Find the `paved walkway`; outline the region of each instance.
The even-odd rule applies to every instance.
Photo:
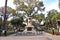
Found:
[[[41,35],[29,36],[20,36],[22,35],[15,36],[15,34],[5,37],[0,37],[0,40],[60,40],[60,36],[52,35],[45,32],[41,32],[43,33]]]

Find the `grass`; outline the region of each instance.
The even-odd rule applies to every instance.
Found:
[[[53,34],[53,30],[51,29],[46,31],[46,32],[51,33],[49,34]],[[56,29],[54,29],[54,34],[58,33],[58,30]]]
[[[14,31],[7,31],[7,36],[8,36],[15,33]],[[4,36],[4,34],[2,32],[0,36]]]
[[[14,31],[7,31],[7,36],[15,33]]]

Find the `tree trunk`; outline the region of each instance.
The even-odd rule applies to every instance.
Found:
[[[7,0],[5,2],[5,10],[4,19],[4,23],[3,27],[5,28],[3,28],[5,32],[4,33],[5,37],[7,34],[7,30],[6,23],[6,19],[7,7]]]

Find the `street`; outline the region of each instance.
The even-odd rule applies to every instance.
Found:
[[[49,34],[45,32],[42,32],[44,33],[40,35],[37,35],[33,36],[35,35],[31,36],[23,36],[19,35],[15,36],[15,34],[8,36],[4,37],[0,37],[0,40],[60,40],[60,36],[54,35]]]

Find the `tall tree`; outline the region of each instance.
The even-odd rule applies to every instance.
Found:
[[[40,12],[44,11],[45,8],[43,7],[44,5],[42,1],[41,2],[36,0],[24,0],[24,1],[20,0],[16,1],[18,0],[14,0],[14,4],[17,4],[17,10],[24,11],[25,11],[25,12],[29,18],[29,16],[34,16],[30,14],[32,14],[35,7],[38,7],[38,10],[42,11]],[[26,2],[28,5],[25,5],[25,1]],[[34,5],[31,5],[32,4]],[[34,14],[35,14],[35,13],[34,12]]]
[[[57,15],[57,10],[53,9],[49,11],[48,14],[47,19],[49,23],[49,26],[52,27],[55,25],[56,27],[56,23],[54,22],[56,22],[55,18],[53,22],[53,17],[53,15],[54,17],[56,13]]]

